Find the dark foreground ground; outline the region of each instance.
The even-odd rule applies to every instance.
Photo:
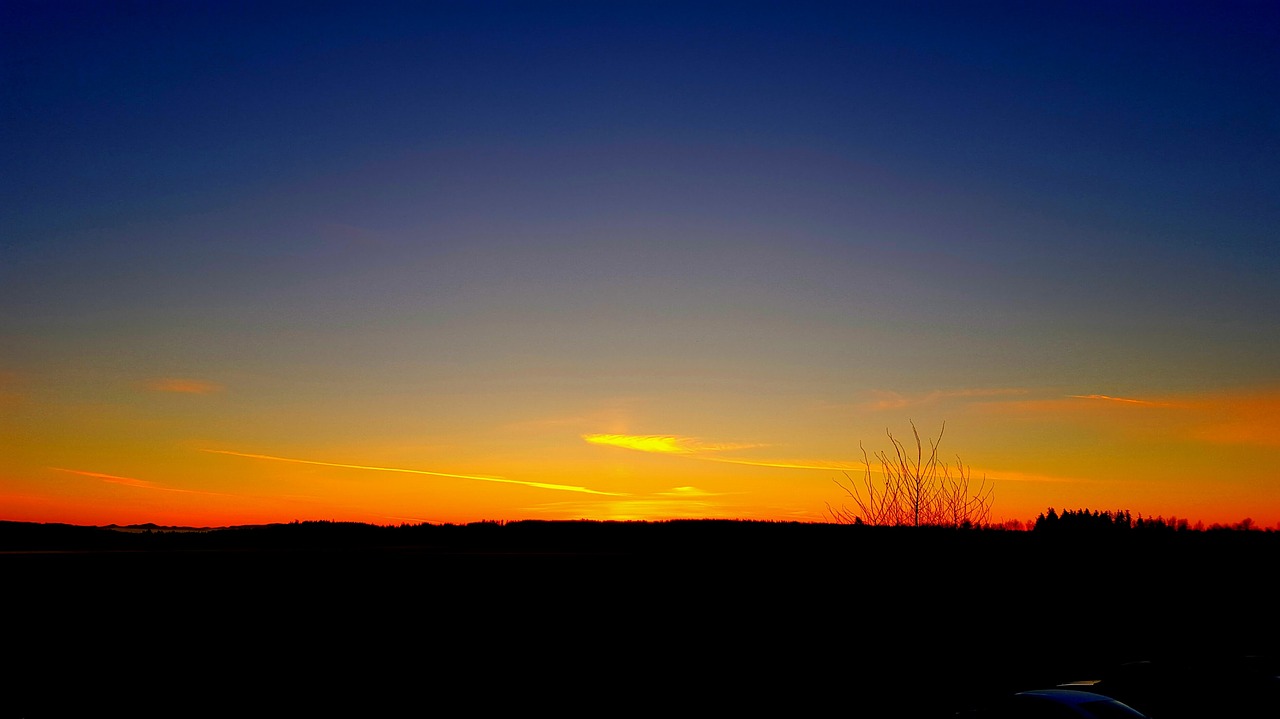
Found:
[[[1258,532],[1182,533],[1161,538],[1042,537],[1029,533],[886,530],[835,526],[706,522],[650,525],[532,524],[392,532],[350,526],[292,525],[213,537],[65,535],[52,540],[13,525],[0,526],[0,573],[4,606],[4,716],[390,716],[477,713],[608,715],[785,713],[891,717],[949,717],[1009,692],[1087,679],[1158,718],[1280,716],[1276,677],[1280,615],[1271,585],[1280,562],[1280,535]]]

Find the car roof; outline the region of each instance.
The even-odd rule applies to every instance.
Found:
[[[1077,705],[1090,702],[1103,701],[1117,701],[1110,697],[1091,692],[1080,690],[1055,688],[1051,689],[1031,690],[1021,692],[1017,695],[1026,696],[1038,696],[1053,699],[1059,702],[1070,705]]]

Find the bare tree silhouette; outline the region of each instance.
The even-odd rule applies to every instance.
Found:
[[[893,451],[881,451],[874,455],[879,464],[882,481],[874,481],[871,461],[862,445],[865,473],[860,487],[846,472],[847,484],[834,480],[856,504],[856,508],[827,506],[828,514],[835,523],[889,526],[944,526],[957,527],[980,526],[988,521],[995,488],[984,476],[974,488],[970,471],[957,455],[955,469],[939,459],[939,448],[945,429],[944,422],[936,440],[929,440],[930,452],[925,455],[919,431],[911,422],[915,445],[914,456],[906,445],[886,429]]]

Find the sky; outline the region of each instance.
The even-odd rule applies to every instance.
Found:
[[[1269,2],[540,2],[91,2],[8,0],[0,5],[0,520],[208,526],[315,520],[401,524],[548,519],[653,520],[693,517],[826,522],[865,478],[880,482],[874,457],[895,439],[938,443],[940,459],[993,487],[991,521],[1028,521],[1052,506],[1280,528],[1280,3]]]

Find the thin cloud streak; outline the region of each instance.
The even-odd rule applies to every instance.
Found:
[[[770,461],[739,459],[720,457],[694,457],[702,460],[732,464],[772,468],[831,471],[833,470],[842,471],[853,469],[865,469],[865,465],[859,463],[811,461],[807,462],[799,461]]]
[[[1159,400],[1152,400],[1096,394],[1057,395],[1047,399],[990,403],[983,406],[983,411],[1032,419],[1090,424],[1095,427],[1112,427],[1115,431],[1157,433],[1164,437],[1199,443],[1248,446],[1270,449],[1280,447],[1280,387],[1265,386],[1253,388],[1162,396]],[[1132,412],[1142,411],[1148,420],[1139,424],[1131,421]]]
[[[0,407],[10,406],[15,407],[24,402],[25,396],[17,390],[18,384],[18,376],[16,372],[0,371]]]
[[[966,465],[967,474],[971,477],[982,478],[992,481],[1003,481],[1037,483],[1088,483],[1096,480],[1047,475],[1014,471],[976,471]]]
[[[738,465],[770,468],[846,472],[853,471],[868,472],[877,475],[883,475],[883,470],[875,463],[808,460],[757,460],[697,454],[686,445],[673,445],[681,449],[669,449],[670,444],[662,441],[629,441],[634,439],[643,440],[681,439],[668,435],[584,435],[584,440],[596,444],[619,447],[657,454],[670,454],[692,459]],[[966,472],[972,475],[985,476],[991,480],[1005,480],[1017,482],[1055,483],[1073,483],[1087,480],[1011,471],[977,472],[968,466]],[[742,445],[745,447],[762,445]]]
[[[1167,403],[1155,402],[1151,401],[1120,397],[1116,397],[1100,394],[1091,394],[1087,395],[1067,395],[1068,397],[1076,399],[1097,400],[1131,404],[1149,406],[1172,406]]]
[[[371,471],[376,471],[435,476],[520,485],[543,489],[574,492],[610,496],[628,496],[624,493],[607,492],[576,486],[508,479],[503,477],[457,474],[413,469],[337,463],[240,452],[228,450],[202,449],[203,452],[263,460]]]
[[[187,394],[196,394],[200,395],[216,393],[222,390],[221,386],[215,383],[203,380],[176,378],[156,378],[148,381],[145,386],[150,391]]]
[[[57,467],[47,467],[51,470],[99,479],[105,482],[143,489],[181,493],[226,496],[232,496],[218,493],[159,486],[152,482],[135,478],[119,476],[95,472]]]
[[[1220,445],[1244,445],[1269,449],[1280,449],[1280,388],[1265,388],[1252,392],[1226,393],[1200,399],[1191,403],[1198,421],[1186,431],[1188,437],[1195,440]]]
[[[583,441],[593,444],[617,447],[648,453],[673,455],[708,461],[739,465],[793,469],[818,470],[845,470],[864,466],[842,462],[788,461],[780,460],[768,461],[726,457],[713,454],[724,451],[755,448],[768,445],[741,443],[706,444],[694,438],[671,435],[643,435],[591,434],[582,436]]]
[[[858,409],[875,411],[907,408],[955,399],[983,399],[1002,396],[1027,394],[1028,390],[1021,388],[973,388],[954,390],[938,390],[922,394],[906,395],[892,391],[873,391],[874,399],[857,405]]]

